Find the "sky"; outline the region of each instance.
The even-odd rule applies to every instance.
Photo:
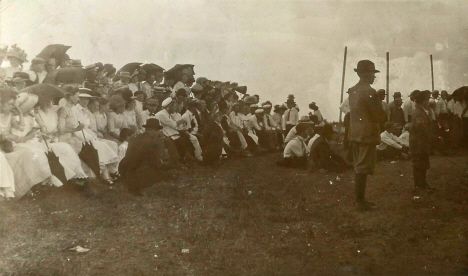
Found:
[[[284,102],[289,94],[294,94],[302,115],[307,115],[309,102],[316,102],[325,118],[331,121],[338,121],[343,65],[344,46],[348,49],[345,78],[345,91],[359,80],[354,70],[359,59],[368,59],[374,62],[379,70],[374,88],[386,88],[386,52],[390,57],[390,94],[398,90],[406,97],[413,89],[431,89],[430,55],[433,55],[435,89],[452,91],[468,82],[468,1],[278,1],[248,0],[244,1],[146,0],[2,0],[0,4],[0,43],[7,45],[16,44],[27,51],[29,61],[48,44],[60,43],[73,46],[67,53],[72,59],[81,59],[84,66],[95,62],[112,63],[117,69],[129,62],[152,62],[168,70],[177,63],[194,63],[196,77],[203,76],[213,80],[229,81],[248,86],[248,94],[259,94],[262,101],[271,100],[275,105]]]

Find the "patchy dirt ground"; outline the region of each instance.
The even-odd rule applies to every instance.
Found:
[[[383,275],[464,274],[468,272],[468,180],[462,176],[468,165],[468,158],[466,154],[450,157],[435,156],[431,158],[433,168],[429,173],[430,182],[438,189],[433,195],[422,194],[418,200],[413,200],[410,161],[380,162],[375,177],[370,178],[368,186],[368,198],[378,203],[378,210],[366,213],[356,213],[353,208],[353,172],[349,171],[343,175],[311,173],[306,171],[277,168],[274,162],[280,158],[280,153],[244,159],[227,160],[215,168],[197,167],[171,181],[156,184],[146,190],[144,196],[136,197],[129,194],[120,186],[109,188],[99,185],[92,186],[95,196],[87,198],[78,192],[57,188],[35,198],[28,198],[15,202],[0,202],[0,275],[266,275]],[[73,252],[68,249],[77,245],[91,250],[84,253]]]

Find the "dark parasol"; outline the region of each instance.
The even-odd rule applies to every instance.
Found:
[[[44,83],[40,83],[42,84],[36,84],[25,88],[19,91],[19,93],[24,93],[24,92],[37,95],[39,99],[39,103],[44,97],[49,97],[53,99],[54,104],[58,104],[59,100],[64,97],[67,92],[63,89],[62,88],[52,84]]]
[[[48,152],[44,154],[46,154],[51,172],[51,173],[59,179],[64,185],[68,183],[68,181],[66,178],[65,172],[63,167],[60,163],[59,158],[49,147],[47,141],[44,139],[48,149]]]
[[[190,76],[191,75],[195,75],[194,69],[194,65],[190,64],[176,64],[176,65],[167,71],[165,73],[166,76],[172,76],[174,79],[177,75],[177,74],[181,72],[185,69],[189,69]]]
[[[153,63],[148,63],[150,64],[142,64],[141,67],[144,70],[148,73],[151,74],[153,74],[157,72],[163,72],[164,70],[164,68],[163,68],[158,65]]]
[[[117,72],[113,80],[116,81],[120,80],[119,74],[121,73],[119,72],[128,72],[131,74],[137,69],[139,68],[142,63],[138,62],[133,62],[125,65],[117,71]]]
[[[61,68],[54,71],[48,74],[44,80],[43,83],[55,84],[83,84],[83,83],[86,79],[86,70],[80,67],[68,67],[64,68]]]
[[[95,175],[99,178],[100,176],[100,169],[98,152],[97,151],[90,141],[87,141],[85,137],[84,131],[82,129],[83,136],[85,141],[79,154],[78,155],[81,160],[88,165]]]
[[[468,96],[468,86],[463,86],[457,89],[452,93],[452,97],[457,100],[460,101],[464,98],[467,98]]]
[[[234,88],[234,90],[242,94],[246,94],[247,92],[247,86],[238,86]]]
[[[71,48],[71,46],[67,46],[62,44],[52,44],[47,46],[36,56],[42,58],[47,61],[47,60],[51,58],[55,58],[57,67],[61,64],[65,55],[67,51],[67,50]]]

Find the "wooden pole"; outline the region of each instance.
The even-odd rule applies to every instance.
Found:
[[[389,98],[390,94],[389,87],[389,52],[387,52],[386,55],[386,94],[387,94],[386,99],[387,105],[389,102]]]
[[[345,47],[344,54],[343,68],[342,81],[341,89],[340,106],[343,101],[344,87],[345,78],[345,74],[347,55],[347,47]],[[342,112],[340,108],[339,119],[339,131],[341,134],[342,118]]]
[[[433,66],[433,57],[434,56],[430,55],[431,71],[431,75],[432,87],[432,91],[434,91],[434,81]]]

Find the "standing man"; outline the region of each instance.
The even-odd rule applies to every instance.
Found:
[[[415,108],[414,96],[417,90],[415,90],[411,92],[408,99],[404,101],[403,108],[405,123],[411,123],[411,121],[412,113]]]
[[[359,61],[355,70],[361,80],[356,85],[348,90],[350,110],[350,126],[349,139],[353,158],[355,173],[355,184],[356,206],[356,211],[365,211],[375,207],[375,204],[365,200],[365,192],[367,179],[367,175],[373,175],[376,161],[376,146],[380,144],[380,134],[379,125],[387,119],[380,100],[377,96],[376,90],[369,86],[374,83],[375,77],[375,73],[381,72],[376,70],[374,63],[368,60]]]
[[[377,92],[377,94],[384,110],[386,114],[387,120],[390,120],[390,110],[388,104],[385,102],[386,92],[384,89],[379,89]],[[379,125],[381,133],[384,129],[384,122],[383,122]]]
[[[283,118],[284,118],[283,123],[283,128],[285,132],[284,134],[287,135],[292,128],[298,124],[299,116],[298,111],[295,106],[296,106],[294,99],[289,98],[286,103],[288,108],[286,112],[284,113]]]

